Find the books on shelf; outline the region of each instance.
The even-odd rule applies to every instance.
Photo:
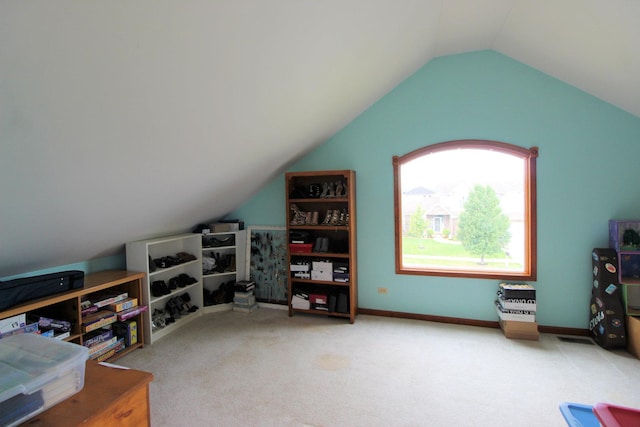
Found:
[[[83,341],[83,346],[90,347],[96,344],[98,344],[108,340],[113,337],[113,331],[110,329],[100,329],[88,334]]]
[[[58,332],[53,329],[44,329],[37,332],[42,336],[62,340],[66,338],[70,337],[70,331],[64,332]]]
[[[39,328],[45,330],[52,329],[56,331],[63,332],[69,332],[71,329],[71,324],[69,321],[54,319],[46,317],[41,316],[37,316],[38,318],[38,324]]]
[[[24,314],[20,314],[4,319],[0,319],[0,334],[9,332],[22,327],[26,326],[27,323],[26,314],[22,313]]]
[[[125,347],[124,338],[119,338],[114,336],[109,340],[99,344],[97,344],[89,348],[89,359],[101,361],[108,359],[116,353],[124,349]]]
[[[89,306],[81,309],[81,315],[84,316],[88,315],[89,314],[97,312],[99,309],[99,307],[91,305]]]
[[[4,333],[0,334],[0,339],[10,336],[25,333],[37,333],[39,329],[38,328],[38,323],[34,322],[18,328],[9,331]]]
[[[89,346],[89,358],[92,359],[105,352],[103,350],[107,349],[107,350],[111,349],[118,339],[117,337],[112,337],[107,340],[99,343],[94,344],[91,346]]]
[[[129,295],[127,292],[100,292],[91,295],[92,303],[95,307],[101,308],[127,299]]]
[[[109,304],[105,307],[108,311],[119,312],[138,306],[138,298],[127,298],[127,299],[117,302]]]
[[[82,327],[82,332],[85,333],[93,331],[99,329],[116,321],[117,319],[117,314],[110,311],[104,310],[99,310],[98,312],[90,314],[86,316],[82,319],[83,324]]]
[[[114,314],[116,316],[118,321],[125,321],[130,319],[136,316],[141,313],[146,312],[149,308],[145,305],[139,305],[122,311]]]
[[[70,331],[58,333],[55,333],[55,330],[54,333],[53,338],[61,340],[63,340],[71,336]]]
[[[138,342],[137,337],[138,336],[137,323],[134,319],[126,322],[115,322],[112,326],[114,333],[119,337],[124,338],[124,342],[126,347],[136,344]]]

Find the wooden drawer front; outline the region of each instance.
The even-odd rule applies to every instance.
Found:
[[[90,419],[86,426],[104,427],[149,426],[149,403],[148,386],[138,388],[129,396],[116,402],[101,413]]]

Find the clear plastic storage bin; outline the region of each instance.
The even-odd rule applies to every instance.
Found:
[[[0,426],[14,426],[27,420],[73,395],[84,387],[85,365],[88,356],[88,348],[75,344],[33,334],[22,334],[0,339]]]

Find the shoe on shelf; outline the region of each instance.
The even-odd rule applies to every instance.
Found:
[[[335,209],[337,210],[333,210],[330,220],[329,225],[330,225],[334,226],[339,225],[339,217],[340,213],[339,210]]]
[[[321,185],[323,185],[323,189],[321,194],[319,196],[320,198],[324,198],[328,197],[329,191],[328,187],[328,183],[326,182],[325,182]]]
[[[329,182],[328,185],[329,193],[327,197],[331,198],[336,197],[335,191],[334,184],[333,182]]]
[[[171,291],[163,280],[158,280],[160,281],[154,281],[151,286],[151,288],[152,296],[157,297],[167,295],[171,293]]]
[[[331,220],[333,211],[328,209],[324,220],[322,223],[322,225],[330,225]]]
[[[290,208],[292,212],[293,216],[292,221],[291,219],[290,225],[304,225],[306,221],[307,215],[306,217],[306,212],[301,211],[296,204],[291,204]]]
[[[196,260],[198,258],[194,255],[186,252],[180,252],[176,254],[176,257],[183,263]]]
[[[326,237],[322,237],[321,240],[320,248],[319,252],[323,253],[327,253],[329,250],[329,239]]]

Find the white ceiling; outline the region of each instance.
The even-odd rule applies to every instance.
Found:
[[[76,262],[117,253],[126,241],[192,229],[195,224],[222,216],[248,199],[294,160],[323,142],[407,77],[434,57],[491,48],[566,82],[640,117],[640,2],[636,0],[298,0],[123,1],[27,0],[0,2],[0,187],[2,198],[0,222],[0,277]]]

